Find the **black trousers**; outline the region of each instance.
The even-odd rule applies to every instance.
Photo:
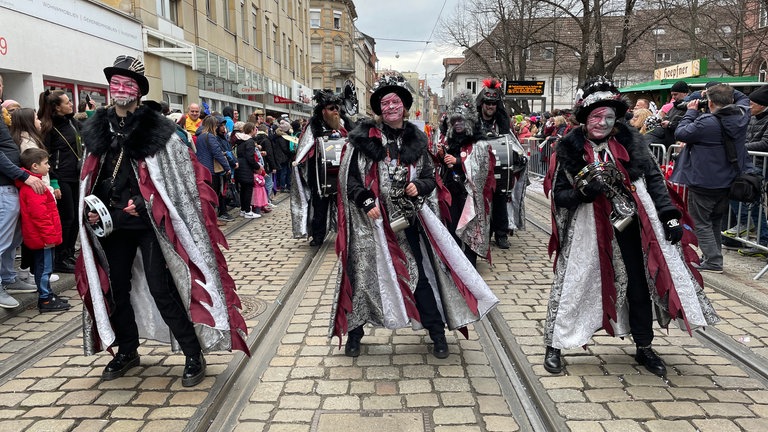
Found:
[[[141,250],[146,279],[150,292],[163,319],[180,345],[185,355],[192,356],[199,354],[201,349],[192,324],[169,272],[155,233],[151,228],[141,230],[117,230],[101,241],[109,266],[111,289],[109,293],[114,303],[111,307],[112,312],[110,319],[116,334],[116,343],[119,347],[119,352],[133,352],[139,347],[139,337],[135,312],[130,302],[131,280],[131,270],[137,250]]]
[[[249,184],[244,183],[240,183],[240,203],[241,211],[247,212],[251,212],[251,204],[253,196],[254,185],[253,183]]]
[[[313,191],[311,199],[312,211],[313,211],[311,223],[311,230],[310,235],[314,240],[323,241],[327,233],[327,224],[328,208],[332,197],[321,197],[317,191]]]
[[[494,192],[492,196],[492,204],[491,219],[490,223],[491,227],[491,232],[495,235],[497,239],[500,237],[506,237],[509,232],[508,213],[507,206],[508,194],[503,192]]]
[[[465,255],[472,265],[476,268],[477,254],[456,235],[456,231],[461,214],[463,210],[466,199],[466,194],[456,195],[452,194],[452,201],[449,210],[451,218],[450,222],[448,222],[447,227],[453,238],[462,249]]]
[[[627,297],[629,316],[630,331],[637,346],[647,346],[651,344],[653,339],[653,324],[652,305],[644,267],[644,259],[641,246],[640,227],[636,217],[631,224],[622,232],[614,230],[621,252],[623,261],[627,271],[628,280]]]
[[[423,256],[419,243],[419,228],[413,225],[405,229],[406,236],[418,268],[418,282],[414,293],[417,309],[419,313],[423,327],[428,331],[430,336],[433,340],[437,336],[445,334],[445,324],[442,319],[432,288],[426,276],[422,262]],[[350,338],[361,339],[364,334],[363,326],[349,330],[348,334]]]
[[[62,229],[62,243],[55,248],[55,256],[56,262],[60,263],[75,256],[75,245],[77,240],[79,227],[75,216],[78,208],[79,190],[77,181],[72,182],[59,180],[59,184],[61,193],[61,198],[57,203]]]

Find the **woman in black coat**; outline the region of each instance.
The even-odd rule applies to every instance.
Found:
[[[257,162],[256,147],[253,137],[255,134],[255,124],[248,122],[243,125],[242,132],[235,132],[233,143],[236,147],[236,151],[238,162],[238,166],[235,170],[235,180],[238,184],[240,188],[240,202],[241,208],[240,215],[245,218],[254,218],[256,217],[252,211],[251,205],[254,186],[254,174],[262,169],[261,165]]]
[[[40,94],[38,116],[41,121],[41,134],[43,138],[43,142],[49,154],[50,174],[50,179],[58,182],[58,188],[55,192],[62,228],[63,241],[55,250],[54,271],[64,273],[73,273],[75,261],[75,245],[78,234],[78,222],[76,216],[78,205],[78,189],[81,160],[83,149],[80,133],[80,123],[73,118],[74,112],[72,103],[66,93],[60,90],[47,90]]]

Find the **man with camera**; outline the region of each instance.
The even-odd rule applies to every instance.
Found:
[[[702,113],[699,108],[701,99],[694,99],[688,102],[686,111],[675,132],[675,138],[686,143],[679,157],[671,181],[688,186],[688,210],[695,223],[695,230],[703,256],[699,270],[718,273],[722,273],[723,265],[721,229],[722,219],[728,210],[730,185],[749,162],[748,155],[745,145],[747,128],[750,119],[749,100],[747,96],[727,85],[718,84],[708,88],[702,95],[706,97],[709,113]],[[726,143],[728,139],[732,140],[735,150],[738,169],[729,160],[726,150]]]
[[[670,88],[670,92],[672,99],[672,107],[666,114],[661,124],[665,134],[664,140],[664,144],[667,148],[676,143],[675,135],[675,131],[679,123],[686,111],[685,107],[680,106],[680,103],[686,99],[690,93],[690,89],[688,85],[685,81],[678,81]]]

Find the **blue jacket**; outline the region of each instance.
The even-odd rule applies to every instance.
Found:
[[[214,175],[214,159],[217,160],[226,171],[230,170],[230,165],[224,152],[221,147],[220,140],[216,135],[206,132],[199,135],[196,145],[196,154],[198,161],[202,164]]]
[[[735,103],[719,109],[717,113],[722,122],[722,126],[733,140],[739,168],[735,168],[727,158],[720,122],[714,114],[707,113],[703,114],[696,110],[688,110],[675,131],[675,138],[686,143],[676,163],[675,168],[670,180],[696,188],[707,189],[727,189],[739,173],[752,165],[745,147],[747,128],[750,119],[749,98],[737,90],[734,94]]]

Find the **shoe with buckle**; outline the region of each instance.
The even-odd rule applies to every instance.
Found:
[[[647,346],[648,347],[637,347],[635,358],[637,362],[645,367],[645,369],[654,374],[661,377],[665,376],[667,372],[664,363],[657,354],[653,351],[651,347]]]
[[[102,374],[102,380],[107,381],[121,377],[129,370],[134,367],[139,366],[140,362],[140,357],[137,351],[133,351],[129,353],[118,353],[106,366]]]
[[[562,366],[561,351],[560,349],[556,349],[550,346],[546,347],[544,362],[543,364],[545,369],[550,373],[554,374],[558,374],[562,372]]]
[[[432,353],[436,358],[441,359],[446,359],[449,355],[449,349],[445,335],[441,334],[432,337],[433,343],[433,349]]]
[[[510,244],[508,238],[506,235],[500,236],[497,235],[495,240],[497,245],[500,249],[508,249],[510,248]]]
[[[192,387],[200,383],[205,377],[206,363],[202,353],[192,356],[187,356],[182,378],[182,387]]]
[[[361,346],[360,339],[353,336],[349,336],[345,345],[345,355],[348,357],[358,357],[361,352]]]

